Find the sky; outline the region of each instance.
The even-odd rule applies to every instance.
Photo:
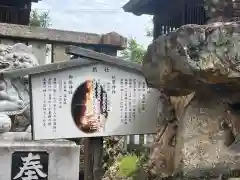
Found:
[[[42,0],[37,3],[33,3],[32,8],[37,9],[41,12],[49,11],[52,25],[51,28],[58,29],[83,32],[88,32],[100,34],[108,33],[113,31],[118,33],[125,37],[134,37],[138,42],[146,47],[151,42],[151,38],[145,36],[147,28],[152,28],[152,17],[147,15],[137,16],[123,11],[122,6],[129,1],[127,0],[68,0],[70,1],[62,0]]]

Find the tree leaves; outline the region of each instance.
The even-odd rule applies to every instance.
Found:
[[[30,15],[30,21],[29,25],[32,26],[38,27],[47,28],[51,26],[49,12],[50,11],[46,12],[40,12],[36,9],[32,10],[32,11]]]
[[[129,38],[128,43],[128,47],[122,51],[120,53],[120,57],[121,57],[126,60],[128,61],[135,62],[141,64],[142,64],[143,59],[144,55],[146,52],[145,48],[141,45],[137,43],[136,39],[132,38]]]

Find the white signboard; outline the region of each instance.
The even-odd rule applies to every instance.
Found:
[[[152,89],[148,89],[145,80],[141,75],[123,70],[112,66],[99,65],[95,65],[80,67],[42,74],[36,74],[31,77],[33,134],[35,140],[44,139],[71,138],[119,135],[140,134],[155,133],[157,125],[157,110],[159,95],[159,91]]]

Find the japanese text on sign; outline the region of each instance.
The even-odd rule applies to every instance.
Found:
[[[146,119],[157,119],[157,106],[158,92],[153,90],[149,91],[144,78],[140,75],[119,69],[113,66],[108,66],[101,64],[96,64],[82,67],[44,74],[31,76],[32,88],[36,89],[32,92],[33,102],[40,102],[38,103],[33,103],[33,118],[34,124],[40,124],[40,127],[35,126],[33,132],[38,131],[34,133],[39,138],[49,136],[46,138],[67,137],[65,138],[76,137],[89,137],[93,134],[97,134],[97,136],[120,135],[129,134],[150,133],[155,132],[155,120],[152,124],[146,121]],[[43,107],[43,111],[36,111]],[[39,80],[41,83],[41,88],[40,85]]]

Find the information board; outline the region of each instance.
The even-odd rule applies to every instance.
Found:
[[[157,108],[159,101],[160,92],[154,89],[149,89],[142,75],[121,69],[115,66],[107,66],[100,64],[80,67],[79,67],[52,72],[32,75],[30,80],[31,84],[32,111],[33,131],[33,135],[35,140],[44,139],[71,138],[84,137],[91,137],[104,136],[119,135],[142,134],[155,133],[157,125]]]

